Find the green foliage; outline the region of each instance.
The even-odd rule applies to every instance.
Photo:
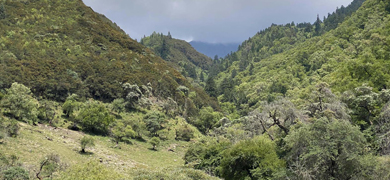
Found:
[[[278,25],[274,25],[258,33],[249,39],[243,42],[238,51],[229,55],[216,65],[216,69],[220,69],[215,76],[215,81],[218,86],[229,87],[227,83],[231,76],[236,85],[233,92],[234,98],[229,98],[232,91],[227,91],[222,88],[218,95],[221,101],[235,103],[240,114],[244,115],[261,106],[262,101],[272,102],[279,96],[289,97],[299,106],[305,106],[310,98],[310,92],[314,90],[314,86],[322,82],[329,84],[329,88],[336,94],[351,90],[366,83],[372,87],[374,92],[387,88],[390,75],[387,70],[390,66],[386,60],[390,57],[388,53],[384,53],[388,48],[384,45],[389,34],[386,30],[388,26],[388,20],[384,7],[386,3],[370,2],[362,4],[364,0],[355,0],[350,6],[341,8],[323,22],[318,18],[317,24],[313,26],[309,23]],[[253,63],[253,67],[248,68],[240,67],[243,71],[234,76],[233,72],[243,64],[248,66]],[[335,100],[331,105],[337,105]],[[378,19],[372,22],[371,19]],[[362,5],[363,7],[356,11]],[[317,29],[317,37],[315,29]]]
[[[182,126],[176,129],[176,138],[174,139],[178,140],[189,141],[194,137],[194,130],[190,127],[187,125],[183,125],[185,126]]]
[[[206,82],[205,91],[212,97],[217,97],[217,88],[214,80],[213,77],[209,77]]]
[[[110,114],[110,112],[106,107],[105,105],[99,102],[95,101],[88,101],[80,111],[80,112],[76,118],[81,124],[84,131],[90,132],[98,134],[104,134],[102,135],[108,134],[110,124],[114,122],[115,121],[114,117]]]
[[[36,122],[37,121],[38,109],[38,101],[33,97],[31,92],[29,88],[21,84],[14,82],[10,88],[6,90],[7,92],[6,96],[2,99],[1,104],[1,105],[4,109],[4,113],[12,118],[16,118],[16,119],[30,123]]]
[[[17,166],[19,167],[12,167],[2,172],[4,180],[27,180],[29,179],[29,175],[28,171],[27,171],[21,167]]]
[[[18,162],[19,158],[17,156],[13,155],[12,155],[9,157],[5,156],[4,154],[0,153],[0,179],[9,180],[28,180],[29,178],[29,172],[22,167],[21,165],[22,164]]]
[[[221,167],[221,176],[228,180],[231,179],[244,179],[248,178],[255,179],[270,179],[274,177],[276,173],[284,168],[284,162],[277,157],[276,150],[276,144],[266,137],[261,136],[249,140],[240,142],[224,152],[220,167]]]
[[[313,177],[315,179],[346,179],[358,174],[360,170],[366,168],[361,163],[360,158],[366,154],[365,148],[366,140],[362,132],[360,132],[359,128],[352,125],[347,121],[343,120],[329,120],[326,118],[322,118],[295,130],[288,136],[285,139],[289,153],[288,160],[290,167],[293,167],[292,172],[294,174],[298,177],[307,176]]]
[[[152,146],[152,149],[155,150],[156,150],[156,148],[160,143],[160,138],[156,137],[154,137],[150,139],[149,142]]]
[[[174,67],[186,69],[198,67],[204,70],[208,70],[212,63],[212,59],[198,52],[188,43],[182,40],[176,39],[171,38],[162,34],[153,33],[151,36],[143,38],[140,43],[147,47],[152,49],[155,53],[159,55],[168,62],[172,63]],[[195,74],[189,73],[193,76],[197,74]],[[187,68],[184,66],[188,66]]]
[[[341,23],[354,12],[359,9],[366,0],[354,0],[350,5],[346,7],[342,6],[339,8],[334,12],[332,14],[328,13],[328,15],[325,19],[324,21],[325,31],[329,31],[329,30],[337,28],[340,22]]]
[[[95,141],[93,137],[87,136],[83,136],[83,137],[80,142],[81,150],[82,154],[83,153],[87,152],[84,150],[89,147],[94,147],[95,145]]]
[[[111,107],[112,111],[119,113],[121,113],[125,111],[126,104],[124,99],[120,98],[121,99],[116,99],[111,103]]]
[[[203,107],[200,111],[198,121],[197,119],[196,125],[201,132],[205,134],[216,125],[216,124],[222,117],[222,115],[218,112],[214,112],[214,110],[210,107]]]
[[[131,125],[126,125],[122,122],[118,122],[120,121],[116,122],[114,126],[111,130],[111,133],[114,138],[117,144],[118,143],[122,141],[125,142],[130,143],[131,138],[135,137],[136,136],[136,132],[133,130]]]
[[[372,87],[363,84],[363,86],[358,87],[351,91],[344,93],[344,100],[348,106],[352,111],[352,118],[353,122],[361,127],[362,130],[367,129],[374,124],[374,120],[379,116],[381,109],[389,100],[390,92],[385,89],[379,92],[374,92]]]
[[[0,139],[2,139],[6,137],[4,136],[15,137],[19,134],[20,127],[19,124],[16,120],[11,119],[7,119],[0,116]]]
[[[38,110],[39,111],[38,118],[44,122],[48,122],[51,125],[55,125],[54,122],[55,117],[58,104],[56,102],[52,101],[45,100],[41,100],[40,102],[40,106]]]
[[[132,85],[128,83],[125,83],[123,86],[126,96],[126,106],[130,109],[136,109],[136,108],[140,101],[143,96],[143,94],[138,85]]]
[[[193,86],[176,70],[150,50],[129,37],[114,23],[102,15],[96,13],[81,1],[53,1],[47,2],[42,0],[29,3],[18,1],[4,1],[0,2],[1,37],[0,41],[1,47],[0,89],[7,89],[16,81],[29,87],[35,96],[63,103],[70,94],[78,94],[80,99],[92,98],[106,102],[110,102],[116,99],[127,98],[122,85],[126,83],[135,84],[140,86],[149,84],[153,89],[153,93],[160,98],[174,97],[176,93],[176,88],[182,85],[194,90]],[[197,61],[205,67],[209,67],[210,60],[203,55],[200,60],[195,60],[198,55],[192,55],[193,50],[187,54],[192,61]],[[169,39],[166,43],[168,48],[172,45]],[[180,105],[184,105],[184,101],[180,101]],[[182,48],[180,43],[177,48]],[[14,19],[24,17],[19,20]],[[181,56],[176,58],[181,60]]]
[[[74,112],[80,108],[81,104],[81,103],[77,101],[79,95],[73,94],[68,97],[62,106],[63,111],[67,117],[75,118],[74,116]]]
[[[165,128],[165,124],[167,121],[165,115],[157,111],[153,111],[149,113],[144,117],[144,121],[147,129],[151,134],[153,136],[158,136],[158,132],[164,129]]]
[[[375,121],[374,131],[377,137],[376,138],[376,142],[378,149],[379,154],[384,155],[389,155],[390,153],[390,135],[389,131],[390,127],[390,103],[387,103],[382,109],[380,114],[377,118],[376,123]]]
[[[195,143],[190,146],[185,154],[184,158],[185,162],[188,166],[193,167],[196,169],[204,170],[207,173],[212,175],[221,176],[219,167],[222,159],[224,158],[223,154],[224,150],[228,149],[232,144],[228,141],[222,141],[218,142],[214,139],[203,139],[199,142]]]

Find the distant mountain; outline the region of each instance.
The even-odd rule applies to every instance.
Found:
[[[162,34],[158,33],[154,33],[150,36],[146,37],[142,39],[140,43],[153,50],[155,54],[161,57],[172,67],[181,72],[183,76],[192,78],[196,80],[196,79],[200,78],[201,82],[202,71],[207,71],[213,64],[213,60],[209,57],[195,50],[190,44],[183,40],[175,39],[169,34],[166,36]]]
[[[225,43],[227,44],[219,43],[211,43],[196,41],[191,41],[190,44],[198,51],[212,58],[214,58],[215,55],[218,55],[220,57],[224,57],[230,53],[230,52],[234,52],[237,51],[238,47],[241,44],[239,43]]]

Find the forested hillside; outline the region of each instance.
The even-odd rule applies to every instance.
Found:
[[[69,174],[77,174],[79,170],[74,165],[82,161],[95,161],[99,155],[112,157],[107,152],[136,144],[133,148],[139,148],[143,151],[155,151],[154,156],[160,155],[182,159],[178,154],[168,154],[158,152],[160,144],[165,149],[190,140],[201,135],[197,127],[202,127],[201,115],[211,113],[219,109],[218,101],[209,97],[201,87],[194,87],[178,71],[151,50],[132,39],[114,23],[104,16],[95,12],[80,0],[48,1],[44,0],[24,1],[5,0],[0,2],[0,167],[0,179],[15,179],[19,175],[21,180],[35,177],[39,179],[54,178],[66,179]],[[151,169],[135,156],[126,161],[140,166],[136,171],[149,177],[154,173],[141,173],[145,171],[155,172],[155,176],[169,176],[164,173],[156,173],[164,168],[173,167],[170,171],[182,174],[182,178],[192,173],[208,178],[203,172],[183,170],[183,174],[178,166],[155,166]],[[91,174],[88,169],[81,170],[85,175],[78,175],[103,179],[110,172],[105,165],[99,167],[102,174]],[[67,135],[60,136],[54,131],[46,131],[46,125],[62,131],[71,130]],[[14,142],[32,142],[44,147],[39,151],[32,150],[29,145]],[[43,132],[55,133],[44,137],[34,136],[29,137],[26,133]],[[204,56],[199,62],[200,67],[206,68],[211,60]],[[64,147],[58,139],[66,139],[69,134],[74,135],[68,139],[72,146]],[[105,144],[91,153],[87,149],[95,144]],[[51,142],[57,151],[52,150],[46,143],[41,144],[41,138]],[[30,147],[29,154],[11,149],[25,149]],[[128,173],[120,177],[132,177]],[[157,159],[157,163],[163,162],[163,159]],[[92,158],[80,158],[86,155]],[[63,170],[62,167],[73,166]],[[130,171],[133,166],[125,168]],[[40,169],[36,165],[42,163]],[[120,170],[115,168],[115,174]],[[88,166],[79,166],[80,169]],[[150,143],[151,149],[147,149]]]
[[[349,6],[339,8],[322,20],[318,17],[314,23],[291,23],[284,25],[274,25],[259,32],[241,44],[237,51],[224,58],[212,60],[194,50],[188,43],[155,33],[142,39],[140,44],[128,37],[119,27],[104,16],[94,12],[79,0],[51,1],[42,0],[26,1],[5,0],[0,5],[0,145],[0,178],[7,179],[213,179],[222,178],[228,180],[242,179],[311,180],[390,179],[390,89],[390,30],[390,0],[354,0]],[[204,88],[197,85],[197,81],[204,83]]]
[[[109,102],[115,99],[124,97],[125,93],[122,84],[126,83],[144,85],[151,83],[153,93],[164,98],[176,96],[176,89],[181,85],[191,88],[189,83],[175,70],[168,65],[151,51],[128,37],[124,32],[103,16],[95,13],[80,1],[53,1],[49,3],[44,1],[6,1],[3,5],[0,33],[2,37],[0,41],[2,50],[1,57],[2,62],[0,78],[1,88],[9,88],[13,82],[19,82],[29,87],[35,95],[45,98],[64,102],[68,95],[74,93],[84,97],[88,97]]]
[[[243,43],[237,52],[219,60],[218,65],[214,66],[207,81],[205,90],[212,96],[217,97],[227,119],[224,119],[209,132],[209,138],[195,143],[187,152],[184,159],[187,163],[195,168],[226,179],[389,179],[388,167],[389,163],[389,126],[388,115],[390,71],[389,73],[389,55],[390,2],[381,0],[368,0],[361,4],[364,1],[354,1],[350,6],[337,11],[325,19],[325,23],[318,19],[313,25],[309,23],[290,23],[286,25],[273,25]]]
[[[213,63],[212,59],[198,52],[188,43],[182,40],[172,38],[170,33],[166,36],[162,34],[154,33],[151,36],[145,37],[141,39],[140,43],[151,49],[158,55],[164,59],[170,66],[175,67],[176,70],[182,73],[183,76],[192,78],[196,82],[201,82],[205,81],[205,77],[209,69]]]

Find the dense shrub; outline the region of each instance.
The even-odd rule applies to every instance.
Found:
[[[21,167],[17,167],[19,166],[15,167],[12,167],[2,172],[4,180],[27,180],[29,179],[29,175],[28,171],[27,171]]]
[[[180,127],[176,129],[176,138],[174,139],[178,140],[189,141],[194,137],[194,130],[190,127],[187,125],[183,125],[185,126],[180,126]]]
[[[19,133],[20,127],[17,121],[15,120],[6,119],[0,116],[0,137],[1,135],[4,139],[5,136],[14,137],[16,137]],[[1,140],[1,136],[0,138]]]
[[[4,114],[16,119],[30,123],[36,122],[37,121],[38,109],[38,102],[33,96],[29,88],[25,86],[22,84],[17,83],[13,83],[11,87],[5,91],[7,91],[7,92],[6,96],[1,100],[1,106],[4,107]]]
[[[115,119],[108,109],[107,109],[105,105],[99,102],[95,101],[89,101],[84,104],[86,105],[80,110],[80,112],[76,118],[79,123],[81,124],[83,130],[89,132],[98,134],[107,135],[109,132],[109,125],[115,121]]]
[[[285,164],[283,160],[280,160],[276,152],[276,144],[265,136],[261,136],[249,140],[245,140],[240,142],[223,152],[223,156],[220,167],[221,169],[221,176],[228,180],[231,179],[244,179],[248,178],[253,179],[270,179],[274,177],[276,173],[283,170],[285,168]]]
[[[152,136],[158,136],[158,132],[164,129],[165,128],[165,124],[167,120],[164,114],[163,114],[159,112],[154,111],[149,113],[144,117],[144,121],[146,125],[147,130],[151,133]]]

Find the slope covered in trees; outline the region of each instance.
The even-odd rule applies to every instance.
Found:
[[[292,93],[293,89],[306,89],[321,81],[329,83],[331,87],[340,92],[357,87],[357,84],[353,85],[351,83],[363,82],[374,83],[375,80],[353,76],[351,71],[358,71],[358,67],[352,70],[350,65],[348,71],[340,70],[346,67],[347,58],[352,60],[350,62],[358,63],[357,59],[362,59],[363,55],[363,48],[372,54],[386,49],[381,48],[385,40],[378,46],[372,42],[377,34],[386,33],[380,30],[386,29],[386,22],[382,21],[380,26],[370,19],[384,19],[386,11],[380,12],[368,12],[374,10],[363,7],[361,11],[356,12],[352,17],[350,17],[336,29],[328,32],[320,31],[324,34],[315,36],[315,27],[307,23],[280,25],[274,25],[259,33],[242,44],[237,52],[230,54],[226,59],[221,59],[219,64],[212,68],[223,71],[214,79],[219,83],[219,94],[224,96],[222,88],[227,85],[223,84],[228,81],[232,82],[231,88],[236,90],[235,97],[231,96],[225,96],[220,100],[225,101],[235,102],[239,104],[246,104],[250,107],[254,106],[257,102],[266,100],[269,101],[280,95],[285,96]],[[355,80],[344,82],[338,78],[346,78],[349,76]],[[385,87],[376,81],[376,88],[379,90]],[[337,71],[343,71],[347,76],[336,75]],[[350,5],[355,8],[360,1],[355,1]],[[366,73],[354,73],[360,76]],[[384,64],[380,60],[375,63]],[[325,27],[324,22],[319,25]],[[331,82],[332,77],[336,82]],[[363,41],[370,44],[362,44]],[[346,9],[351,9],[349,5]],[[375,55],[377,59],[382,59]]]
[[[64,101],[68,95],[75,93],[82,97],[91,97],[99,100],[108,101],[124,97],[125,93],[122,85],[126,83],[144,85],[151,83],[153,93],[162,98],[173,97],[179,98],[177,94],[177,89],[180,85],[192,88],[182,75],[148,49],[130,38],[117,26],[102,15],[96,13],[90,8],[86,6],[79,0],[68,0],[64,1],[6,1],[2,3],[2,16],[0,26],[1,43],[0,89],[9,88],[13,82],[19,82],[29,87],[36,96],[59,101]],[[197,93],[203,94],[198,89]]]
[[[130,39],[104,16],[94,14],[79,1],[62,1],[68,7],[61,6],[51,12],[55,21],[45,17],[50,15],[35,7],[52,8],[60,2],[32,1],[6,1],[0,8],[1,28],[5,28],[0,40],[2,51],[1,58],[0,129],[0,178],[46,178],[75,179],[82,177],[109,179],[215,179],[209,175],[230,179],[341,179],[389,179],[390,146],[390,91],[389,34],[390,24],[390,0],[379,0],[355,1],[348,7],[337,10],[323,22],[318,18],[314,24],[307,23],[280,25],[273,25],[243,43],[238,51],[222,59],[215,59],[205,82],[205,91],[219,100],[219,106],[200,89],[192,87],[187,80],[168,64],[180,69],[181,63],[165,63],[157,54],[166,60],[182,53],[170,37],[156,34],[143,40],[155,53]],[[184,61],[200,66],[183,55],[178,55],[172,62]],[[81,54],[65,45],[79,42]],[[123,73],[128,77],[138,79],[141,83],[131,80],[119,81],[115,78],[122,77]],[[117,89],[107,84],[107,79],[121,85]],[[73,18],[60,13],[75,10]],[[73,165],[81,160],[91,160],[88,164]],[[113,64],[119,65],[112,71],[104,71]],[[61,92],[64,85],[75,88]],[[118,59],[120,53],[132,59]],[[46,154],[55,150],[61,155]],[[32,36],[34,28],[40,34]],[[60,159],[72,166],[62,165]],[[58,21],[66,25],[54,26]],[[75,27],[77,31],[65,31]],[[39,38],[47,38],[52,37],[41,42]],[[97,77],[100,81],[90,81]],[[91,78],[90,72],[96,73]],[[118,37],[106,32],[115,33]],[[42,161],[37,163],[38,156]]]
[[[212,96],[218,96],[224,114],[227,118],[222,119],[217,126],[210,130],[207,137],[193,144],[188,150],[184,158],[187,164],[195,168],[226,179],[361,179],[389,179],[390,175],[386,169],[389,163],[389,125],[388,116],[390,93],[388,89],[390,80],[389,63],[390,56],[389,52],[390,2],[386,0],[366,0],[356,12],[352,11],[362,1],[354,1],[345,13],[344,20],[339,20],[336,28],[329,30],[315,31],[327,26],[318,20],[319,24],[290,24],[283,26],[273,26],[244,42],[238,51],[219,61],[218,66],[212,67],[222,72],[210,76],[205,90]]]
[[[53,173],[64,173],[62,179],[76,179],[86,177],[93,179],[114,179],[125,176],[123,171],[118,175],[119,168],[114,170],[110,169],[108,164],[98,165],[97,155],[100,153],[132,146],[135,150],[142,149],[141,153],[128,159],[130,165],[125,167],[126,171],[132,168],[131,163],[138,161],[141,167],[137,168],[140,178],[152,176],[171,179],[172,175],[159,171],[171,165],[160,167],[145,167],[142,157],[148,149],[143,145],[153,141],[153,151],[161,150],[158,146],[172,149],[164,152],[175,152],[176,144],[190,140],[201,135],[196,126],[200,126],[199,116],[204,114],[206,108],[212,112],[219,109],[218,103],[207,95],[201,88],[192,86],[178,71],[151,50],[132,39],[114,23],[104,16],[95,12],[80,0],[48,1],[44,0],[24,1],[0,0],[0,149],[0,179],[27,179],[35,177],[39,179],[54,178]],[[178,179],[196,177],[211,178],[202,172],[189,170],[172,169],[168,171],[178,174]],[[50,127],[57,130],[38,138],[24,134],[35,131],[42,135],[42,129],[32,130],[33,126]],[[42,138],[54,144],[48,145],[43,142],[41,151],[26,144],[17,144],[21,141],[41,144]],[[89,170],[89,165],[74,166],[74,162],[80,162],[83,156],[94,165]],[[178,155],[163,153],[172,159],[182,158]],[[105,138],[103,147],[98,146],[103,142],[89,137]],[[67,138],[66,136],[76,134],[85,137]],[[60,136],[58,131],[70,131],[65,135]],[[116,151],[106,156],[110,157],[121,151]],[[100,174],[94,174],[90,172],[99,170]],[[159,164],[161,159],[152,158]],[[157,152],[148,155],[159,156]],[[13,151],[16,149],[24,149],[24,151]],[[65,147],[62,143],[71,145]],[[65,141],[58,141],[61,137]]]
[[[166,36],[162,34],[157,33],[153,33],[152,35],[141,39],[140,43],[151,49],[158,55],[162,57],[169,64],[174,67],[186,77],[190,77],[196,80],[200,78],[202,82],[205,78],[201,78],[203,71],[207,72],[213,63],[212,59],[198,52],[188,43],[182,40],[171,38],[173,37],[169,34]]]

